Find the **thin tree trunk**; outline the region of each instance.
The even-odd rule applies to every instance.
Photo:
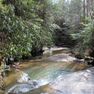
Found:
[[[86,1],[86,7],[87,13],[86,14],[88,18],[89,16],[89,12],[90,6],[89,8],[90,3],[89,5],[89,0]]]
[[[94,5],[93,7],[94,3],[94,1],[92,0],[90,0],[91,11],[90,12],[91,19],[93,19],[94,13],[94,7],[93,9]]]
[[[83,17],[85,21],[86,15],[86,7],[85,9],[86,4],[85,0],[83,0]]]

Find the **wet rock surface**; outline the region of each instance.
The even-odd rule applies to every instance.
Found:
[[[78,72],[76,72],[63,76],[58,77],[54,82],[50,84],[50,88],[52,88],[58,93],[54,93],[54,92],[50,94],[94,94],[94,88],[93,90],[94,86],[94,78],[93,80],[94,76],[94,67],[93,67],[91,68],[90,68],[86,70]]]
[[[48,84],[48,82],[43,80],[34,81],[30,80],[26,83],[20,83],[15,85],[11,88],[9,90],[6,94],[25,94],[30,91],[34,89],[39,88],[41,86]]]

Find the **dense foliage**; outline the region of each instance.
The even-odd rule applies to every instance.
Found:
[[[94,45],[93,41],[94,39],[93,37],[94,33],[93,35],[94,31],[94,1],[92,0],[66,0],[68,1],[64,0],[63,0],[62,7],[63,14],[63,18],[64,18],[66,23],[69,24],[70,28],[69,30],[76,43],[75,48],[73,48],[75,54],[76,52],[78,53],[82,56],[84,57],[86,52],[87,53],[88,53],[89,56],[91,53],[94,54]]]
[[[0,51],[3,55],[8,56],[19,56],[32,54],[32,50],[36,48],[36,49],[40,49],[41,47],[49,45],[50,47],[52,43],[51,35],[50,30],[48,25],[48,27],[41,25],[44,23],[44,19],[41,18],[38,14],[39,8],[37,8],[41,6],[36,7],[38,3],[38,1],[28,0],[29,1],[21,0],[17,0],[13,2],[12,0],[9,0],[9,3],[8,0],[4,0],[0,1],[0,32],[4,32],[4,37],[1,38],[4,47],[1,47]],[[7,39],[7,41],[6,42],[3,40]],[[1,37],[2,35],[2,34],[0,35]]]
[[[83,2],[87,0],[76,0],[78,1],[72,0],[67,1],[65,0],[58,0],[57,2],[53,2],[53,0],[0,0],[0,54],[2,54],[5,56],[16,56],[21,57],[26,55],[30,55],[34,56],[39,55],[43,52],[43,49],[41,49],[45,46],[51,47],[53,45],[60,46],[64,46],[73,47],[74,49],[74,45],[76,45],[75,47],[77,51],[81,52],[81,54],[84,54],[85,50],[90,49],[93,51],[94,50],[93,45],[94,47],[93,40],[93,30],[94,32],[93,24],[94,26],[93,17],[93,4],[89,3],[91,2],[94,3],[91,1],[87,2]],[[87,18],[90,18],[90,20],[87,20]],[[87,7],[83,6],[86,5],[87,5]],[[89,9],[90,11],[90,12],[88,11]]]
[[[94,55],[94,21],[90,19],[87,21],[87,25],[86,23],[85,26],[81,33],[79,33],[78,42],[77,46],[76,46],[79,51],[81,54],[82,55],[84,55],[85,52],[87,54],[94,57],[93,53]],[[88,50],[88,54],[87,52]]]

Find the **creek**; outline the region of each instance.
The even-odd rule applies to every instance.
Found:
[[[28,67],[28,68],[23,70],[21,75],[17,82],[9,87],[8,88],[6,91],[6,94],[94,94],[94,89],[93,91],[94,85],[94,67],[88,68],[88,66],[80,62],[76,62],[77,59],[74,57],[70,55],[70,50],[66,48],[54,48],[52,49],[46,49],[43,56],[39,58],[37,58],[32,62],[32,66]]]

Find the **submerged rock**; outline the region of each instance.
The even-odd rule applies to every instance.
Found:
[[[17,79],[17,82],[20,83],[28,82],[30,79],[29,75],[26,73],[22,72],[20,76],[21,77]]]

